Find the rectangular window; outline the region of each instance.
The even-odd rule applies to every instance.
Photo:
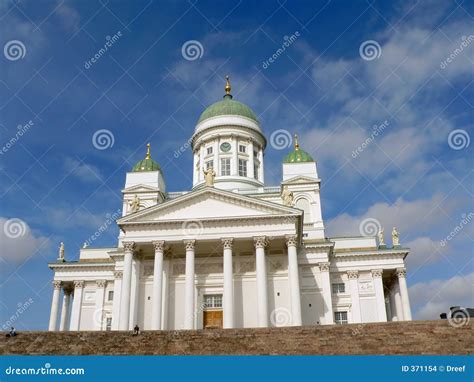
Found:
[[[254,158],[258,158],[258,153],[255,149],[253,153],[254,154]]]
[[[347,324],[348,322],[347,315],[347,311],[340,311],[338,312],[334,312],[334,317],[336,325],[337,324]]]
[[[239,145],[239,152],[242,153],[246,153],[246,146],[244,145]]]
[[[334,294],[338,294],[345,293],[345,284],[343,283],[336,283],[332,284],[332,293]]]
[[[258,176],[259,169],[259,165],[258,164],[254,164],[254,177],[257,181],[259,179]]]
[[[209,155],[213,153],[213,147],[211,146],[207,148],[207,155]]]
[[[246,177],[247,175],[247,160],[241,159],[240,158],[238,162],[239,168],[239,176],[243,176]]]
[[[204,298],[204,304],[205,308],[222,308],[222,295],[205,295]]]
[[[108,294],[108,301],[113,301],[114,291],[109,291]]]
[[[106,330],[109,331],[111,330],[112,324],[112,319],[111,317],[107,317],[106,320]]]
[[[204,164],[206,165],[206,170],[210,169],[208,168],[212,168],[214,167],[213,165],[213,161],[211,160],[212,161],[208,161]]]
[[[221,172],[221,176],[230,176],[231,172],[231,165],[230,158],[222,158],[221,161],[221,166],[220,168]]]

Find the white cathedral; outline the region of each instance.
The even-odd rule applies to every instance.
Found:
[[[193,187],[189,191],[169,192],[159,165],[151,157],[149,144],[146,156],[126,174],[122,216],[117,222],[120,232],[117,247],[80,249],[79,261],[65,261],[63,244],[58,260],[48,265],[54,273],[49,330],[130,330],[137,325],[143,330],[166,330],[343,324],[411,320],[411,315],[404,260],[409,250],[400,246],[396,231],[391,248],[384,243],[383,235],[355,237],[326,237],[321,209],[320,186],[316,163],[294,140],[294,148],[283,160],[282,180],[279,186],[264,186],[264,153],[267,142],[255,113],[246,105],[234,100],[228,79],[223,100],[212,104],[201,114],[192,137],[193,165]]]

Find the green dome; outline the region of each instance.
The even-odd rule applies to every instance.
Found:
[[[314,162],[313,158],[305,151],[300,149],[297,138],[297,136],[295,133],[295,146],[294,151],[293,151],[286,155],[283,161],[283,163],[295,163],[310,162]]]
[[[133,167],[132,172],[154,171],[161,171],[160,167],[152,158],[151,160],[150,151],[150,144],[147,144],[147,153],[145,159],[144,159],[140,161]]]
[[[246,117],[253,120],[258,123],[257,117],[250,107],[240,102],[233,100],[231,94],[226,94],[223,100],[215,103],[206,108],[200,117],[197,123],[199,123],[209,118],[225,115],[236,115]]]

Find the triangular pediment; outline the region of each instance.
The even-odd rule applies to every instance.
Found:
[[[125,190],[122,190],[123,193],[130,193],[137,192],[135,193],[151,192],[155,192],[159,190],[157,187],[149,186],[151,185],[142,184],[138,184],[133,186],[123,189]]]
[[[290,184],[299,184],[316,183],[320,182],[320,179],[310,177],[301,175],[299,175],[284,181],[284,182],[281,183],[285,185]]]
[[[118,220],[118,224],[154,222],[198,219],[196,220],[211,219],[229,219],[241,217],[260,217],[276,215],[302,215],[300,210],[270,202],[209,187],[190,192],[177,198],[148,208]]]

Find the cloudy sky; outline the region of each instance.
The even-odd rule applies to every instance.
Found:
[[[389,2],[385,1],[222,2],[137,0],[133,1],[54,1],[0,0],[0,186],[0,322],[2,326],[30,297],[33,303],[14,320],[18,330],[47,328],[52,290],[48,262],[56,259],[59,242],[65,242],[67,259],[76,259],[83,242],[120,209],[125,175],[144,155],[146,142],[152,143],[152,156],[162,167],[169,191],[189,190],[192,182],[192,155],[189,149],[181,155],[174,155],[187,141],[203,108],[222,97],[225,75],[230,75],[235,99],[249,104],[258,115],[269,143],[265,158],[266,184],[277,185],[281,177],[281,160],[290,148],[280,143],[288,134],[299,133],[302,146],[316,159],[322,183],[323,212],[328,236],[359,235],[365,219],[375,219],[389,233],[393,225],[399,228],[402,244],[412,248],[407,264],[412,308],[416,319],[436,318],[451,305],[474,306],[472,175],[473,80],[474,4],[464,1]],[[112,226],[93,245],[114,246],[119,231]]]

